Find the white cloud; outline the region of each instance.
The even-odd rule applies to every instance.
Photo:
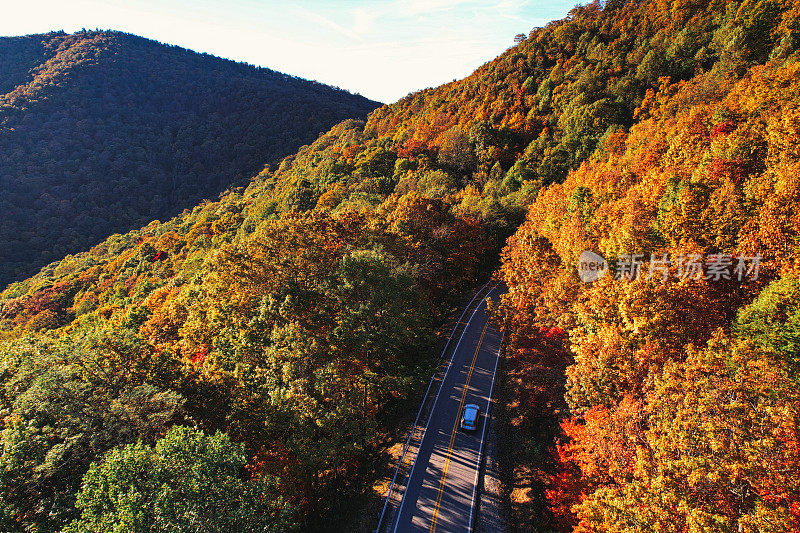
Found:
[[[354,40],[362,40],[362,36],[358,32],[344,26],[322,15],[300,6],[295,6],[295,10],[304,18],[308,21],[316,24],[330,28],[344,36]]]
[[[353,10],[354,19],[353,30],[357,35],[362,35],[368,32],[372,26],[373,21],[377,18],[377,13],[368,11],[365,9],[360,7]]]
[[[410,16],[420,15],[444,11],[450,11],[458,7],[463,4],[474,3],[474,0],[398,0],[397,7],[400,13],[404,13]]]

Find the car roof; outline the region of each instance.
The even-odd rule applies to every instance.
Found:
[[[477,411],[479,410],[479,406],[475,404],[469,404],[465,405],[465,410],[473,410]]]

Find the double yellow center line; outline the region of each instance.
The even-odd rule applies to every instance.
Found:
[[[476,348],[462,393],[454,425],[452,430],[442,475],[440,483],[435,507],[430,529],[430,533],[435,533],[436,529],[439,510],[449,468],[451,457],[460,417],[473,372],[482,343],[485,334],[489,325],[488,319],[483,329]]]

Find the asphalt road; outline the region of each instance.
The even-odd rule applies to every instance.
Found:
[[[489,323],[484,299],[470,317],[466,328],[458,343],[437,397],[415,462],[412,469],[393,532],[468,532],[472,517],[475,489],[478,482],[480,455],[492,385],[502,336]],[[480,418],[475,431],[467,432],[460,428],[463,406],[471,402],[480,406]],[[496,300],[499,293],[497,288],[488,294]]]

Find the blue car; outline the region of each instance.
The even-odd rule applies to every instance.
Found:
[[[461,422],[461,428],[465,430],[475,430],[477,427],[477,423],[479,415],[479,406],[475,404],[469,404],[465,405]]]

